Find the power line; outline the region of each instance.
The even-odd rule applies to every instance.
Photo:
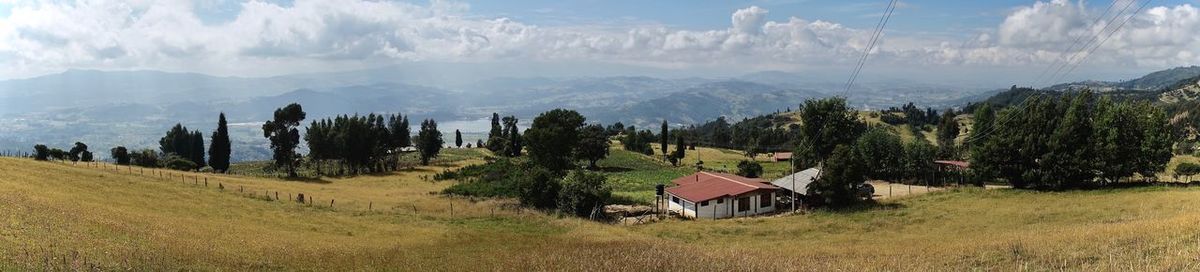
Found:
[[[1072,71],[1097,48],[1103,45],[1111,36],[1117,32],[1130,20],[1139,12],[1153,0],[1147,0],[1124,21],[1116,28],[1109,32],[1105,38],[1098,43],[1092,43],[1095,41],[1108,30],[1109,26],[1114,22],[1121,17],[1136,0],[1130,2],[1115,15],[1105,24],[1105,28],[1099,32],[1094,34],[1087,44],[1080,48],[1080,51],[1074,54],[1055,72],[1058,76],[1051,76],[1051,79],[1062,78],[1063,74],[1057,73],[1068,65],[1072,66],[1068,72]],[[990,134],[1013,118],[1011,115],[1005,115],[999,122],[995,122],[988,130],[979,134],[973,135],[964,140],[964,143],[969,143],[979,139]],[[1028,101],[1035,97],[1039,97],[1045,93],[1035,90],[1035,93],[1025,98],[1018,106],[1018,111],[1023,110],[1029,106]],[[1077,59],[1077,61],[1072,61],[1075,57],[1089,48],[1088,53]],[[1107,14],[1107,9],[1105,14],[1097,18],[1097,22]],[[1095,44],[1094,48],[1091,44]],[[1114,0],[1113,4],[1117,3]],[[1112,5],[1110,4],[1110,10]]]
[[[846,83],[842,96],[846,96],[846,95],[852,87],[854,82],[857,78],[865,64],[868,57],[881,36],[884,29],[889,21],[892,14],[894,12],[897,0],[892,0],[889,3],[879,21],[868,43]]]

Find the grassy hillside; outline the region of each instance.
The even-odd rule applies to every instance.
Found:
[[[984,270],[1196,270],[1200,247],[1200,189],[1151,187],[1132,189],[1050,193],[1003,190],[955,190],[902,199],[854,212],[816,212],[803,215],[724,220],[666,221],[640,226],[615,226],[503,208],[507,202],[496,200],[474,202],[428,194],[451,183],[423,181],[420,177],[440,170],[436,167],[384,175],[302,182],[242,177],[210,177],[209,188],[169,179],[52,163],[0,158],[0,270],[58,269],[255,270],[634,270]],[[248,190],[275,190],[316,195],[320,204],[310,206],[284,201],[269,201],[230,189],[242,185]],[[337,198],[334,208],[322,207],[328,198]],[[227,186],[225,192],[212,187],[215,181]],[[449,204],[454,202],[455,214],[449,214]],[[374,211],[365,210],[369,200]]]
[[[610,156],[596,163],[609,177],[609,183],[613,186],[615,194],[624,199],[639,203],[653,203],[655,184],[665,184],[669,185],[671,180],[696,172],[696,162],[702,160],[706,169],[733,173],[737,172],[737,165],[740,161],[750,159],[741,152],[732,150],[703,147],[699,147],[695,150],[686,150],[684,158],[679,166],[673,166],[663,160],[664,156],[657,144],[651,145],[655,147],[653,155],[646,155],[624,150],[618,142],[613,142],[613,146],[610,150]],[[771,159],[771,154],[760,154],[753,159],[763,166],[763,178],[772,179],[785,176],[790,167],[787,162],[776,162]],[[677,146],[670,144],[668,150],[673,152]]]

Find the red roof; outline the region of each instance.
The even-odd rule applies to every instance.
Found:
[[[793,157],[791,152],[778,152],[774,154],[774,159],[778,161],[781,160],[789,160]]]
[[[748,178],[730,174],[703,172],[699,172],[695,174],[678,178],[671,182],[677,185],[665,190],[672,195],[686,199],[692,202],[706,201],[726,196],[735,196],[759,190],[775,190],[780,188],[770,184],[763,180],[754,178]]]
[[[962,161],[940,160],[935,160],[934,162],[938,164],[949,165],[955,166],[961,168],[969,168],[970,164],[969,162]]]

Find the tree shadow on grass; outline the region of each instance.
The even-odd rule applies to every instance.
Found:
[[[598,167],[596,171],[608,173],[616,173],[633,171],[634,169],[626,167],[606,166],[602,166],[604,167]]]
[[[895,210],[905,208],[906,206],[900,203],[891,202],[887,203],[881,203],[874,200],[869,200],[844,207],[840,207],[836,208],[832,207],[821,207],[822,210],[834,213],[856,213],[887,210]]]
[[[319,177],[306,177],[300,176],[302,177],[285,177],[279,178],[286,181],[302,182],[307,183],[328,184],[332,181],[322,179]]]

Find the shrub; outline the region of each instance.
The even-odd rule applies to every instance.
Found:
[[[155,168],[160,167],[160,159],[157,152],[151,149],[144,149],[131,153],[130,155],[133,164],[138,166],[145,167],[150,167]]]
[[[606,184],[606,178],[603,174],[578,170],[569,173],[563,180],[561,184],[561,189],[558,193],[557,205],[559,210],[564,213],[571,214],[581,217],[588,217],[595,209],[603,207],[611,198],[611,190]]]
[[[45,145],[39,144],[34,147],[35,151],[35,155],[34,156],[35,160],[44,161],[48,160],[50,156],[50,149]]]
[[[184,171],[188,171],[196,169],[197,165],[189,159],[173,154],[172,154],[163,159],[162,165],[168,168],[176,170]]]
[[[762,174],[763,170],[762,166],[758,163],[754,161],[744,160],[739,162],[737,166],[737,175],[746,177],[751,178],[758,178]]]

